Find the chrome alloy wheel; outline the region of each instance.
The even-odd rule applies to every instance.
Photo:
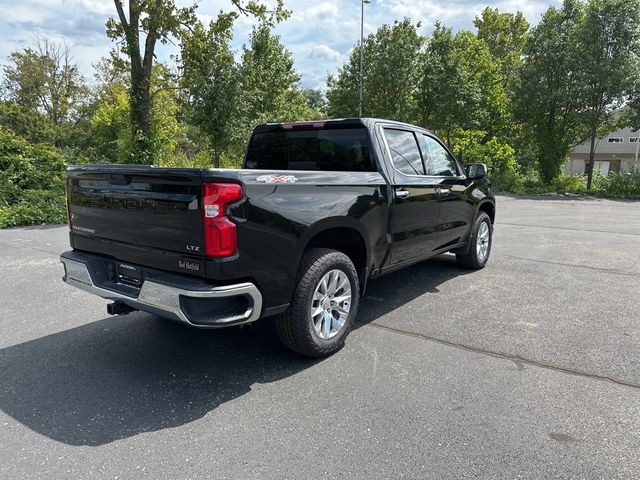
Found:
[[[481,223],[477,236],[476,251],[478,260],[481,262],[485,260],[488,254],[490,243],[491,238],[490,233],[490,228],[486,221]]]
[[[343,271],[335,269],[330,271],[324,275],[315,288],[311,305],[310,312],[314,327],[315,333],[322,339],[327,340],[336,336],[343,328],[347,320],[351,304],[351,283],[347,275]]]

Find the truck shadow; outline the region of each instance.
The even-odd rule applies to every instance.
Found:
[[[183,425],[199,419],[222,404],[248,393],[253,384],[275,382],[311,367],[320,361],[301,357],[281,348],[269,321],[262,321],[251,327],[210,331],[193,329],[159,319],[147,314],[136,312],[124,317],[111,317],[0,350],[0,409],[35,432],[66,444],[97,446],[139,434]],[[427,292],[437,292],[440,284],[461,273],[448,259],[435,259],[384,277],[371,283],[367,296],[361,304],[359,327]]]
[[[355,328],[374,321],[380,317],[400,308],[418,297],[428,293],[433,294],[439,293],[439,286],[453,278],[472,273],[472,271],[457,267],[454,255],[441,255],[432,259],[383,276],[370,281],[367,286],[365,297],[361,299],[357,321]]]

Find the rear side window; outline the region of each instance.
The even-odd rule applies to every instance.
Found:
[[[377,171],[371,157],[371,151],[369,139],[365,128],[318,129],[264,132],[255,133],[248,150],[245,165],[245,169],[290,170],[341,171]]]
[[[419,149],[414,134],[409,131],[390,129],[384,129],[384,131],[390,151],[394,168],[405,174],[412,175],[424,175],[425,173]]]

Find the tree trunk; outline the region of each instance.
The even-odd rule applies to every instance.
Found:
[[[214,167],[216,168],[220,168],[220,166],[221,154],[219,150],[215,149],[213,153],[214,153]]]
[[[119,17],[125,36],[127,53],[131,61],[130,74],[131,81],[130,90],[130,108],[131,130],[133,150],[130,161],[132,163],[153,163],[152,151],[150,109],[151,105],[150,84],[154,50],[156,39],[156,32],[152,30],[148,32],[145,44],[144,58],[141,57],[139,32],[140,26],[141,4],[136,1],[129,1],[129,21],[125,17],[122,0],[114,0]]]
[[[133,162],[138,163],[152,163],[150,139],[151,135],[150,106],[150,96],[149,79],[140,65],[134,67],[134,62],[132,62],[131,75],[130,108],[133,145]]]
[[[592,127],[591,134],[590,151],[589,162],[587,172],[587,190],[591,190],[593,175],[594,166],[595,148],[595,143],[597,131],[595,124]]]

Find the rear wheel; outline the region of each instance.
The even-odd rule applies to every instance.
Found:
[[[456,258],[459,265],[465,268],[474,269],[482,269],[486,264],[490,255],[492,240],[492,224],[489,216],[484,212],[480,212],[475,222],[470,235],[469,242],[469,247],[467,253],[461,254],[456,254]]]
[[[315,248],[309,250],[304,254],[297,280],[297,286],[291,303],[288,309],[276,322],[277,333],[284,345],[301,354],[313,357],[320,357],[329,355],[341,348],[353,324],[357,312],[359,296],[359,286],[357,274],[350,258],[339,251],[322,248]]]

